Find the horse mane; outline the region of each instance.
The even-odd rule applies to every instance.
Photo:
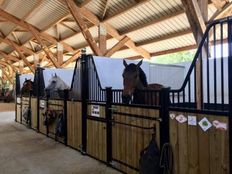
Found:
[[[145,72],[143,71],[141,67],[139,67],[139,77],[141,81],[144,86],[144,87],[148,87],[147,77],[146,76]]]

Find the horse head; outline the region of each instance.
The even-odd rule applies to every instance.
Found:
[[[23,84],[23,87],[21,89],[21,94],[29,94],[29,93],[33,88],[33,81],[30,79],[25,78],[25,80]]]
[[[132,97],[136,89],[142,89],[145,87],[147,87],[146,75],[145,74],[141,68],[140,66],[141,66],[143,60],[142,60],[137,64],[132,63],[128,65],[126,61],[124,60],[123,59],[123,63],[125,67],[125,68],[122,75],[123,77],[123,85],[124,87],[122,95],[122,99],[123,103],[127,103],[128,104],[131,100],[132,102]]]
[[[50,80],[49,78],[48,85],[45,89],[46,93],[49,94],[47,93],[54,95],[61,90],[67,89],[69,88],[68,85],[66,85],[64,81],[55,73],[56,74],[52,76]]]

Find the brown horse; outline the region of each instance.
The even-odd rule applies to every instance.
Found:
[[[149,84],[148,85],[146,76],[144,72],[141,68],[142,60],[137,64],[132,63],[128,65],[126,61],[124,60],[123,59],[123,63],[125,67],[125,68],[122,75],[123,77],[123,83],[124,87],[122,95],[122,99],[123,103],[127,103],[141,104],[158,105],[159,103],[159,91],[157,90],[161,90],[164,86],[160,84]]]
[[[21,89],[21,95],[28,95],[29,97],[30,92],[33,88],[33,81],[30,80],[32,79],[29,79],[25,78],[25,80],[23,84],[23,87]]]

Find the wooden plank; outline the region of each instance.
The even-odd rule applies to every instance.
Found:
[[[210,162],[209,164],[210,158],[209,160],[210,155],[209,148],[210,147],[209,140],[209,132],[204,132],[199,126],[198,128],[198,133],[199,149],[198,153],[199,159],[199,173],[210,174],[209,167],[210,169]],[[202,115],[198,115],[199,122],[204,116]]]
[[[169,124],[170,126],[169,131],[170,139],[170,143],[172,147],[173,153],[173,163],[174,161],[173,168],[173,174],[179,174],[179,149],[178,132],[178,122],[174,119],[169,119]],[[170,114],[174,114],[176,115],[179,113],[174,112],[170,112]]]
[[[188,139],[187,135],[188,135],[187,123],[178,123],[178,133],[179,137],[178,135],[179,149],[179,174],[184,174],[188,173]],[[186,115],[185,113],[184,115]]]
[[[126,36],[123,37],[123,38],[110,49],[109,49],[105,55],[106,57],[110,57],[117,51],[124,46],[125,43],[130,40],[130,38]]]
[[[82,18],[80,11],[80,8],[76,6],[77,5],[73,2],[75,1],[69,0],[65,0],[66,3],[71,13],[80,29],[84,37],[88,43],[90,47],[96,56],[97,55],[102,55],[102,54],[96,43],[96,42],[88,29],[87,25],[86,24]]]
[[[189,174],[199,174],[199,168],[198,153],[195,152],[198,152],[198,148],[199,144],[198,139],[198,130],[197,126],[190,126],[189,124],[188,129],[188,162],[189,170]],[[194,116],[198,117],[195,115],[194,115]],[[187,114],[186,117],[188,116]]]
[[[37,98],[31,98],[31,127],[34,129],[38,128],[37,127]]]

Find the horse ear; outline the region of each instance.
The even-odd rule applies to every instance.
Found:
[[[143,59],[137,64],[137,67],[140,67],[142,65]]]
[[[128,64],[127,63],[123,58],[123,63],[126,68]]]

